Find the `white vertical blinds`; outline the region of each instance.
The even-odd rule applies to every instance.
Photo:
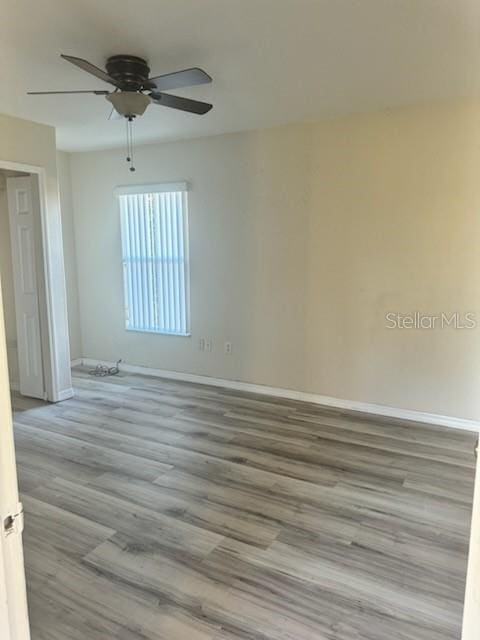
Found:
[[[124,274],[124,286],[126,309],[126,328],[130,330],[181,335],[189,335],[188,282],[188,257],[187,196],[186,191],[164,191],[152,189],[152,192],[119,194]]]

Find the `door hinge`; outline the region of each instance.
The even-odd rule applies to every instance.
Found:
[[[2,518],[3,528],[3,532],[6,537],[12,535],[17,534],[17,535],[22,533],[24,528],[24,511],[23,506],[20,502],[17,506],[17,508],[13,514],[8,514]]]

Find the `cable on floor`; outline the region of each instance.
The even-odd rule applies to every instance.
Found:
[[[116,375],[120,372],[119,365],[122,360],[120,359],[116,362],[116,366],[108,367],[104,365],[99,364],[93,369],[88,372],[90,375],[98,377],[103,377]]]

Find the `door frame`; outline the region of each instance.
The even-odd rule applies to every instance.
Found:
[[[39,296],[40,318],[42,330],[42,346],[46,399],[51,402],[58,402],[74,396],[72,387],[66,389],[60,385],[62,365],[70,367],[70,358],[68,355],[68,362],[62,362],[59,356],[67,347],[69,353],[68,335],[59,335],[55,323],[55,314],[53,297],[54,293],[54,284],[52,276],[51,257],[51,247],[48,230],[52,228],[52,220],[48,221],[47,192],[47,176],[45,168],[40,166],[8,161],[0,159],[0,169],[4,169],[31,174],[38,182],[41,241],[41,250],[40,263],[43,268],[40,277]],[[60,225],[60,238],[61,236],[61,220],[59,215],[57,219],[53,218],[53,224]]]
[[[23,522],[22,509],[19,501],[16,464],[14,446],[11,403],[3,313],[2,293],[0,288],[0,627],[6,640],[30,640],[29,622],[26,589],[22,537]],[[15,517],[15,523],[7,536],[5,529],[5,519],[10,515]]]
[[[472,511],[471,529],[466,586],[465,590],[464,609],[462,632],[462,640],[477,640],[480,626],[480,451],[480,437],[475,450],[477,458],[475,484]]]
[[[19,500],[10,397],[10,385],[7,364],[7,356],[3,314],[3,302],[0,288],[0,627],[7,640],[30,640],[22,539],[23,521],[23,511]],[[42,355],[47,399],[54,403],[74,396],[71,386],[70,355],[68,331],[59,314],[66,316],[66,293],[64,280],[63,250],[60,211],[49,210],[47,195],[47,172],[44,167],[0,159],[0,168],[29,174],[37,181],[39,198],[41,253],[39,257],[39,303],[42,328]],[[8,536],[5,526],[8,520]]]

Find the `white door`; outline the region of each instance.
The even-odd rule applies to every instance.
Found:
[[[477,446],[477,467],[474,500],[472,516],[472,524],[469,557],[465,602],[463,626],[462,640],[477,640],[480,636],[480,452]]]
[[[20,391],[22,395],[38,398],[44,398],[44,382],[41,339],[37,270],[36,266],[38,249],[37,240],[37,230],[40,224],[39,198],[37,181],[30,177],[7,178],[7,188],[14,281],[20,385]]]
[[[0,637],[4,640],[30,640],[26,593],[22,541],[21,533],[23,526],[22,510],[18,495],[11,411],[5,335],[3,313],[3,306],[0,286]]]

